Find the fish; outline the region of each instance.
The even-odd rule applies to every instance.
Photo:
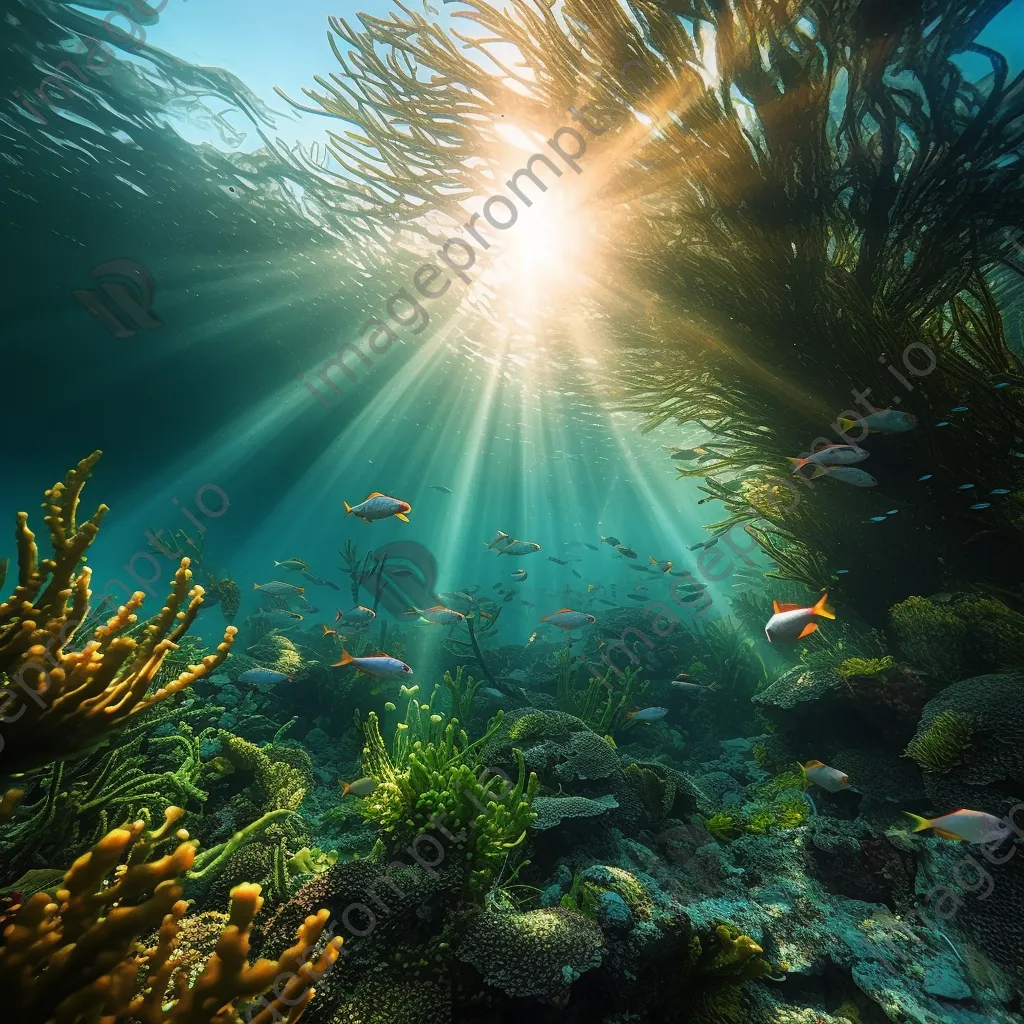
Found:
[[[254,583],[253,590],[261,590],[268,594],[275,596],[289,596],[300,595],[305,592],[305,588],[277,581],[272,581],[262,585]]]
[[[448,487],[441,485],[430,485],[430,488],[443,493],[450,494],[454,493],[452,489]]]
[[[575,577],[579,579],[583,579],[583,578],[582,574],[577,571],[576,569],[572,569],[571,571]]]
[[[238,677],[237,682],[249,683],[261,686],[268,686],[287,681],[291,681],[291,677],[283,673],[268,669],[257,667],[246,671]]]
[[[1010,489],[1004,488],[998,488],[990,491],[990,495],[997,495],[1002,496],[1011,493]]]
[[[489,550],[497,546],[503,546],[512,542],[510,535],[499,530],[497,533],[495,538],[489,544],[485,545]]]
[[[367,523],[377,520],[385,519],[393,516],[404,522],[410,522],[406,513],[411,512],[411,505],[405,501],[377,492],[372,492],[363,502],[355,506],[350,506],[347,502],[343,502],[347,515],[353,514]]]
[[[851,467],[841,466],[827,469],[819,467],[820,471],[816,471],[812,474],[812,478],[826,475],[840,482],[850,485],[865,488],[876,486],[878,482],[874,477],[864,471]]]
[[[413,670],[407,664],[382,652],[367,656],[353,658],[347,651],[342,650],[339,662],[335,663],[330,667],[341,667],[353,664],[359,671],[377,678],[413,677]]]
[[[988,843],[1004,839],[1010,835],[1010,825],[1005,821],[987,813],[966,809],[960,809],[929,820],[910,812],[903,812],[915,822],[914,833],[932,829],[937,836],[949,840],[976,843]]]
[[[497,582],[491,589],[498,591],[503,591],[503,586],[504,586],[501,582]]]
[[[848,776],[838,769],[824,765],[821,761],[813,760],[799,766],[807,780],[832,793],[838,792],[848,786],[849,780]]]
[[[863,449],[852,445],[842,444],[833,444],[819,449],[805,458],[787,457],[794,475],[798,473],[806,466],[818,467],[852,465],[864,461],[871,454]]]
[[[944,420],[934,424],[938,428],[942,428],[947,427],[951,425],[949,421]]]
[[[602,543],[606,543],[613,547],[618,547],[620,543],[619,539],[612,536],[606,536],[602,535],[600,539]]]
[[[443,605],[436,605],[429,608],[421,610],[411,606],[405,613],[417,615],[423,620],[433,624],[450,625],[465,622],[466,615]]]
[[[644,565],[630,565],[626,567],[632,570],[645,573],[649,572],[648,571],[648,566]]]
[[[545,622],[565,630],[572,630],[596,622],[595,616],[568,608],[563,608],[551,615],[543,617],[540,621]]]
[[[598,599],[598,602],[610,607],[616,607],[615,602],[604,599]]]
[[[536,640],[538,635],[538,631],[534,630],[531,634],[527,641],[526,646],[528,646]]]
[[[925,474],[918,478],[918,482],[924,482],[932,479],[934,474]]]
[[[635,551],[625,545],[619,545],[614,548],[617,551],[626,558],[635,559],[638,557]]]
[[[839,418],[839,424],[843,432],[848,433],[855,425],[870,432],[889,434],[910,431],[918,425],[918,418],[912,414],[902,411],[888,408],[883,410],[874,409],[866,415],[855,419],[843,417]]]
[[[557,558],[553,556],[548,556],[548,560],[560,565],[564,565],[568,564],[567,561]]]
[[[516,592],[510,589],[505,595],[503,599],[503,603],[508,603],[515,599],[516,595]]]
[[[641,710],[629,712],[627,717],[634,721],[647,722],[659,721],[664,718],[668,713],[669,709],[664,707],[648,707]]]
[[[325,624],[321,624],[323,631],[323,637],[334,636],[338,635],[336,630],[331,629],[330,627]]]
[[[525,683],[527,680],[527,672],[520,667],[509,672],[505,677],[507,679],[519,683]]]
[[[540,550],[541,546],[539,543],[514,540],[510,543],[505,545],[498,551],[498,555],[526,555]]]
[[[675,689],[690,693],[702,693],[713,692],[716,687],[702,684],[686,680],[676,679],[671,681],[670,685]]]
[[[591,583],[587,585],[588,594],[590,592],[595,592],[603,589],[603,585]]]
[[[975,484],[971,483],[966,483],[959,486],[957,490],[964,491],[974,489]]]
[[[351,783],[340,782],[341,794],[341,798],[351,795],[357,797],[364,798],[373,794],[378,787],[379,783],[375,778],[365,777],[357,780]]]
[[[668,560],[660,561],[656,560],[652,555],[649,560],[651,566],[653,566],[661,573],[668,573],[672,568],[674,563]]]
[[[955,413],[962,413],[970,410],[968,406],[957,406],[950,410],[950,412]]]
[[[991,507],[991,503],[987,502],[979,502],[981,503],[976,503],[969,507],[972,510],[982,510]]]
[[[261,619],[273,627],[278,628],[295,625],[304,619],[301,614],[284,609],[265,609],[256,613],[250,617]]]
[[[524,569],[517,569],[512,575],[512,579],[518,582],[524,582],[528,577],[528,572]]]
[[[599,547],[588,542],[583,542],[584,546],[593,551],[600,551]]]
[[[704,596],[702,591],[696,591],[696,592],[685,594],[679,597],[679,603],[691,603]]]
[[[297,558],[292,558],[282,561],[274,561],[274,566],[295,571],[305,572],[310,568],[309,564]]]
[[[631,593],[626,596],[630,599],[635,601],[644,602],[650,599],[647,595],[635,593]]]
[[[486,696],[496,702],[502,702],[508,700],[507,695],[493,687],[484,687],[474,692]]]
[[[361,606],[357,606],[347,612],[343,612],[338,608],[336,617],[334,621],[337,622],[344,620],[345,624],[364,624],[373,621],[377,614],[371,609]]]
[[[824,594],[812,607],[802,607],[796,604],[773,602],[774,613],[765,626],[765,633],[769,642],[776,643],[795,642],[818,629],[817,618],[835,619],[835,614],[827,605],[828,594]]]
[[[869,522],[882,522],[886,521],[887,517],[888,516],[883,515],[879,516],[870,517]]]
[[[707,454],[705,449],[699,448],[681,448],[673,449],[666,447],[670,452],[670,458],[674,460],[679,460],[690,461],[701,455]]]

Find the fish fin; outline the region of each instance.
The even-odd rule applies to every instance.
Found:
[[[342,620],[343,616],[343,614],[340,609],[339,610],[338,608],[336,617],[334,621],[337,622]]]
[[[408,523],[410,521],[407,515],[403,513],[395,513],[395,517],[404,522]]]
[[[787,461],[791,464],[791,468],[795,471],[800,469],[807,464],[807,460],[797,457],[786,457]]]
[[[826,468],[819,465],[814,465],[811,470],[810,477],[812,479],[816,479],[826,474],[827,472]]]
[[[840,417],[838,421],[841,429],[844,433],[849,431],[850,428],[856,425],[856,421],[847,417]]]
[[[375,497],[382,496],[386,496],[381,492],[373,492],[368,495],[366,500],[369,500]]]
[[[346,511],[346,515],[352,514],[353,509],[348,503],[343,501],[343,504]]]
[[[650,564],[654,565],[658,564],[657,563],[656,559],[652,556],[650,556],[649,560]]]
[[[910,812],[902,812],[915,823],[914,833],[924,831],[932,827],[931,822],[927,819]]]
[[[835,614],[832,608],[828,607],[828,594],[826,593],[816,602],[811,611],[817,615],[829,619],[835,619]]]
[[[797,609],[801,606],[795,603],[780,602],[776,600],[773,603],[773,609],[775,613],[785,612]]]
[[[330,667],[341,667],[350,664],[355,660],[353,658],[349,653],[343,649],[339,661]]]
[[[302,587],[298,587],[297,589],[300,594],[304,594],[306,588]]]
[[[421,614],[420,610],[414,607],[411,607],[407,609],[401,614],[410,615],[414,614],[417,615]]]
[[[550,616],[543,616],[539,621],[543,623],[543,622],[547,622],[549,620]]]
[[[955,833],[942,829],[934,828],[934,834],[944,839],[954,841],[963,841],[963,837]]]
[[[568,608],[563,608],[558,610],[559,611],[555,614],[560,614],[564,612],[570,612],[574,609]]]
[[[339,781],[339,784],[341,788],[341,797],[343,798],[348,795],[348,794],[351,789],[351,784]]]
[[[254,583],[253,585],[253,589],[256,590],[260,589],[260,587],[258,584]]]
[[[811,634],[819,628],[817,622],[808,622],[796,639],[801,639]]]
[[[812,760],[801,766],[806,769],[811,769],[821,767],[825,767],[822,761],[816,760]]]

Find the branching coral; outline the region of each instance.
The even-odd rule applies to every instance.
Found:
[[[71,866],[55,899],[42,892],[29,898],[7,926],[0,954],[0,979],[13,1015],[42,1024],[87,1024],[97,1020],[136,1019],[146,1024],[220,1024],[232,1018],[231,1008],[268,990],[283,978],[288,979],[251,1019],[256,1024],[298,1021],[313,994],[313,982],[336,961],[342,940],[331,939],[315,964],[307,962],[329,918],[327,910],[307,919],[299,930],[297,943],[275,961],[247,962],[249,929],[262,903],[258,886],[238,886],[232,893],[231,911],[215,950],[202,970],[175,955],[177,939],[187,907],[175,878],[192,866],[195,847],[185,841],[173,852],[153,860],[147,858],[157,845],[169,839],[181,811],[171,808],[161,829],[148,834],[142,821],[111,832]],[[139,954],[137,939],[158,929],[156,945]]]
[[[978,724],[970,716],[948,708],[936,716],[925,730],[915,737],[907,747],[905,755],[917,762],[923,770],[930,772],[945,773],[962,764],[973,746]]]
[[[445,723],[444,718],[411,697],[405,721],[399,724],[390,751],[381,736],[376,715],[371,712],[364,728],[363,773],[378,780],[378,788],[362,802],[362,814],[380,828],[390,843],[405,840],[438,822],[466,848],[464,855],[468,867],[467,890],[472,899],[481,899],[497,871],[521,848],[535,815],[531,808],[537,789],[537,778],[532,772],[527,780],[522,754],[516,750],[518,777],[514,782],[489,773],[479,758],[479,749],[500,728],[502,716],[498,713],[484,736],[472,743],[454,718]]]
[[[96,536],[107,507],[101,505],[91,519],[81,526],[77,523],[78,498],[100,454],[95,452],[46,493],[44,520],[49,528],[53,557],[40,561],[26,513],[18,513],[16,532],[19,568],[18,586],[0,608],[0,695],[4,715],[3,746],[0,750],[0,771],[13,774],[91,751],[130,719],[213,671],[226,658],[236,630],[230,626],[217,650],[154,691],[149,692],[164,659],[190,627],[202,603],[202,587],[190,588],[189,559],[182,559],[164,608],[141,629],[141,639],[126,635],[145,596],[139,591],[79,649],[70,649],[88,613],[90,569],[78,566]]]

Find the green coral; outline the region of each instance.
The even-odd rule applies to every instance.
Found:
[[[311,761],[305,752],[293,747],[276,747],[272,745],[262,748],[227,731],[219,730],[218,735],[226,757],[237,770],[253,773],[252,793],[257,805],[266,810],[285,809],[295,811],[313,782]],[[302,766],[297,767],[293,760]]]
[[[889,655],[881,658],[865,658],[853,657],[845,659],[834,669],[842,679],[850,679],[856,677],[873,677],[885,674],[896,667],[895,659]]]
[[[558,705],[562,712],[577,717],[590,729],[602,736],[613,733],[625,724],[638,699],[648,689],[649,681],[640,679],[640,666],[631,665],[619,673],[610,668],[603,677],[590,677],[585,688],[577,687],[573,680],[571,654],[567,648],[556,652],[556,686]]]
[[[739,836],[742,830],[742,817],[722,811],[718,811],[704,822],[705,828],[717,839],[722,842],[726,842]]]
[[[727,922],[716,924],[713,941],[708,949],[701,949],[700,957],[694,965],[694,971],[707,979],[737,984],[762,978],[771,972],[771,967],[762,955],[764,950],[749,936]]]
[[[253,660],[261,666],[291,677],[296,675],[302,667],[302,658],[294,644],[290,639],[280,634],[268,632],[247,651]]]
[[[289,876],[304,874],[321,874],[338,862],[339,854],[337,850],[324,851],[318,847],[303,847],[285,863]]]
[[[948,709],[936,715],[927,728],[913,739],[906,748],[905,756],[912,758],[925,772],[946,773],[964,763],[968,752],[972,749],[977,731],[977,721],[970,716],[952,709]]]
[[[456,719],[445,720],[431,709],[431,704],[421,704],[411,696],[405,721],[398,724],[390,752],[381,735],[377,715],[371,712],[364,726],[363,774],[379,781],[376,790],[362,801],[360,813],[377,826],[389,844],[404,844],[437,822],[467,846],[464,853],[468,871],[466,890],[471,899],[482,900],[496,875],[521,848],[535,815],[532,806],[539,782],[532,772],[527,780],[523,755],[515,750],[519,778],[512,782],[490,774],[478,756],[480,748],[501,727],[502,715],[499,711],[482,737],[472,743]]]

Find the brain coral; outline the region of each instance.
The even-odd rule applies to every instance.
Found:
[[[511,912],[483,912],[471,924],[456,950],[456,957],[476,968],[485,982],[514,997],[533,997],[556,1007],[566,1006],[571,984],[585,972],[601,965],[603,936],[596,924],[580,914],[563,908],[550,908],[521,913]]]
[[[620,764],[617,752],[607,740],[593,732],[579,732],[571,735],[564,751],[565,760],[555,768],[554,774],[563,781],[604,779],[620,771]]]
[[[971,748],[965,752],[963,763],[954,767],[947,773],[951,780],[968,785],[982,786],[999,781],[1008,780],[1024,785],[1024,673],[979,675],[953,684],[943,690],[926,705],[922,714],[915,739],[927,734],[938,717],[949,711],[973,721],[975,728]]]

